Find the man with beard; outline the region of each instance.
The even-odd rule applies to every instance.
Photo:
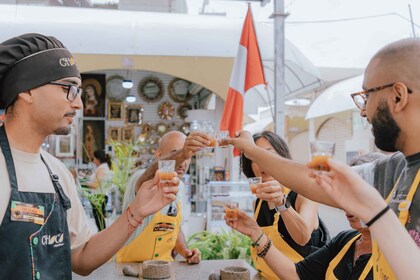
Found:
[[[375,143],[379,149],[390,152],[401,151],[386,158],[376,161],[369,168],[374,172],[374,186],[388,203],[390,208],[399,216],[401,222],[415,240],[420,240],[420,192],[416,192],[420,178],[420,127],[418,123],[420,116],[420,38],[411,38],[394,42],[381,49],[371,60],[366,68],[363,86],[364,91],[351,95],[361,111],[362,117],[366,117],[373,127],[372,131],[375,138]],[[223,144],[232,144],[238,149],[242,150],[247,157],[261,166],[283,185],[312,200],[333,206],[337,206],[333,199],[319,186],[312,176],[307,177],[300,174],[305,171],[311,175],[310,169],[303,165],[277,156],[255,146],[249,133],[241,132],[236,139],[225,140]],[[375,279],[381,275],[382,279],[396,279],[380,251],[375,245],[373,252]]]
[[[116,257],[117,262],[136,262],[148,260],[162,260],[173,261],[172,252],[174,250],[186,259],[188,263],[192,264],[200,262],[200,253],[198,249],[189,249],[186,243],[184,235],[181,227],[182,221],[181,204],[183,185],[181,180],[180,189],[176,202],[172,203],[157,213],[145,219],[143,225],[139,227],[126,243],[126,244],[118,253]],[[179,180],[183,177],[189,166],[193,154],[205,147],[210,139],[207,134],[199,132],[192,132],[187,138],[183,133],[176,131],[171,131],[162,136],[159,142],[159,146],[155,153],[156,161],[145,170],[137,170],[131,177],[127,185],[124,197],[124,203],[123,208],[125,209],[134,198],[136,193],[144,181],[149,179],[156,172],[158,164],[158,160],[176,160],[176,170]]]
[[[157,189],[158,176],[144,184],[130,206],[110,227],[96,234],[89,230],[85,213],[78,197],[77,189],[72,175],[63,163],[41,148],[45,138],[51,134],[68,135],[77,110],[82,109],[81,91],[81,76],[73,57],[60,41],[53,37],[40,34],[24,34],[0,43],[0,109],[6,109],[6,118],[4,124],[0,129],[0,279],[72,279],[72,271],[82,275],[87,275],[111,258],[139,225],[144,218],[175,200],[178,189],[176,185]],[[174,184],[178,181],[175,177]]]

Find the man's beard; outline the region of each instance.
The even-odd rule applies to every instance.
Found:
[[[69,126],[65,127],[62,127],[58,128],[52,132],[54,133],[52,134],[59,135],[66,135],[70,134],[71,130],[71,127]]]
[[[380,149],[387,152],[393,152],[398,151],[397,143],[401,130],[396,122],[393,118],[386,102],[385,101],[381,101],[378,106],[377,112],[372,119],[373,134],[375,139],[375,145]]]

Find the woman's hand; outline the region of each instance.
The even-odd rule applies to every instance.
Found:
[[[261,199],[272,203],[276,206],[284,205],[283,204],[284,200],[283,187],[278,181],[272,180],[274,181],[268,181],[263,183],[259,183],[257,186],[256,192],[256,196]]]
[[[365,222],[369,221],[373,217],[386,206],[386,203],[376,189],[368,184],[355,172],[348,166],[335,160],[329,159],[328,164],[330,168],[330,172],[323,174],[312,174],[316,181],[335,202],[348,212],[356,216]]]
[[[232,221],[228,220],[227,216],[225,216],[225,220],[227,225],[241,233],[250,236],[254,233],[259,230],[259,227],[256,221],[251,217],[243,211],[235,207],[231,209],[236,209],[238,212],[238,219],[234,221]]]
[[[221,145],[227,145],[229,144],[234,146],[235,148],[244,152],[245,156],[247,156],[247,151],[249,151],[256,147],[256,146],[253,139],[251,134],[247,131],[241,131],[235,133],[236,138],[229,138],[221,140]]]
[[[157,171],[154,178],[145,182],[141,186],[138,191],[135,199],[132,205],[134,206],[133,209],[143,218],[144,218],[158,211],[170,203],[176,200],[176,195],[178,191],[179,180],[175,171],[172,181],[168,183],[160,183],[159,171]]]

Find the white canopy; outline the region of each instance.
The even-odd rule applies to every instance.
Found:
[[[243,23],[243,18],[232,18],[220,16],[193,15],[169,13],[158,13],[131,11],[43,6],[7,5],[0,5],[0,42],[22,33],[35,32],[56,36],[75,54],[131,55],[147,57],[156,56],[162,56],[161,61],[168,57],[187,57],[214,58],[217,64],[217,58],[235,58]],[[321,84],[319,71],[290,42],[286,41],[286,95],[303,90],[307,86],[313,87]],[[262,57],[269,85],[274,85],[273,69],[274,43],[273,28],[271,24],[261,23],[255,23]],[[266,92],[253,95],[261,100],[253,102],[254,106],[258,103],[267,106]],[[218,80],[219,84],[225,82]]]
[[[318,98],[313,102],[308,111],[306,115],[306,119],[310,119],[333,114],[349,110],[357,109],[350,95],[351,93],[363,90],[362,89],[363,75],[360,75],[355,77],[339,82],[324,90]]]

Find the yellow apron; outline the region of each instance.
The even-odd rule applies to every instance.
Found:
[[[334,274],[334,270],[340,262],[351,246],[361,235],[362,234],[358,234],[355,236],[349,241],[347,243],[329,264],[328,268],[325,275],[325,279],[328,280],[338,280]],[[370,258],[359,278],[359,280],[362,280],[366,278],[372,268],[372,257],[370,257]]]
[[[162,214],[161,211],[155,213],[153,218],[143,231],[130,243],[122,248],[117,252],[116,259],[117,262],[141,262],[147,260],[162,260],[173,261],[171,253],[175,246],[179,231],[182,219],[180,202],[177,202],[177,210],[178,208],[177,216],[173,217]]]
[[[287,244],[281,236],[278,230],[279,213],[276,213],[274,217],[274,222],[272,226],[261,227],[265,234],[271,238],[274,246],[295,263],[303,260],[303,257]],[[279,279],[277,275],[272,271],[262,258],[257,257],[257,251],[255,247],[251,247],[251,254],[255,267],[260,273],[263,278],[271,280]],[[262,201],[260,200],[257,206],[256,210],[254,214],[254,218],[256,221],[261,207]]]
[[[388,280],[397,279],[385,257],[382,253],[378,246],[376,241],[374,239],[373,244],[372,252],[372,256],[374,263],[374,279],[386,279]],[[407,195],[406,200],[400,202],[398,207],[399,213],[399,220],[404,227],[406,223],[409,216],[409,209],[415,193],[419,184],[420,180],[420,169],[419,169]],[[389,195],[386,201],[389,204],[392,195],[395,191],[399,181],[398,179],[392,190]]]

